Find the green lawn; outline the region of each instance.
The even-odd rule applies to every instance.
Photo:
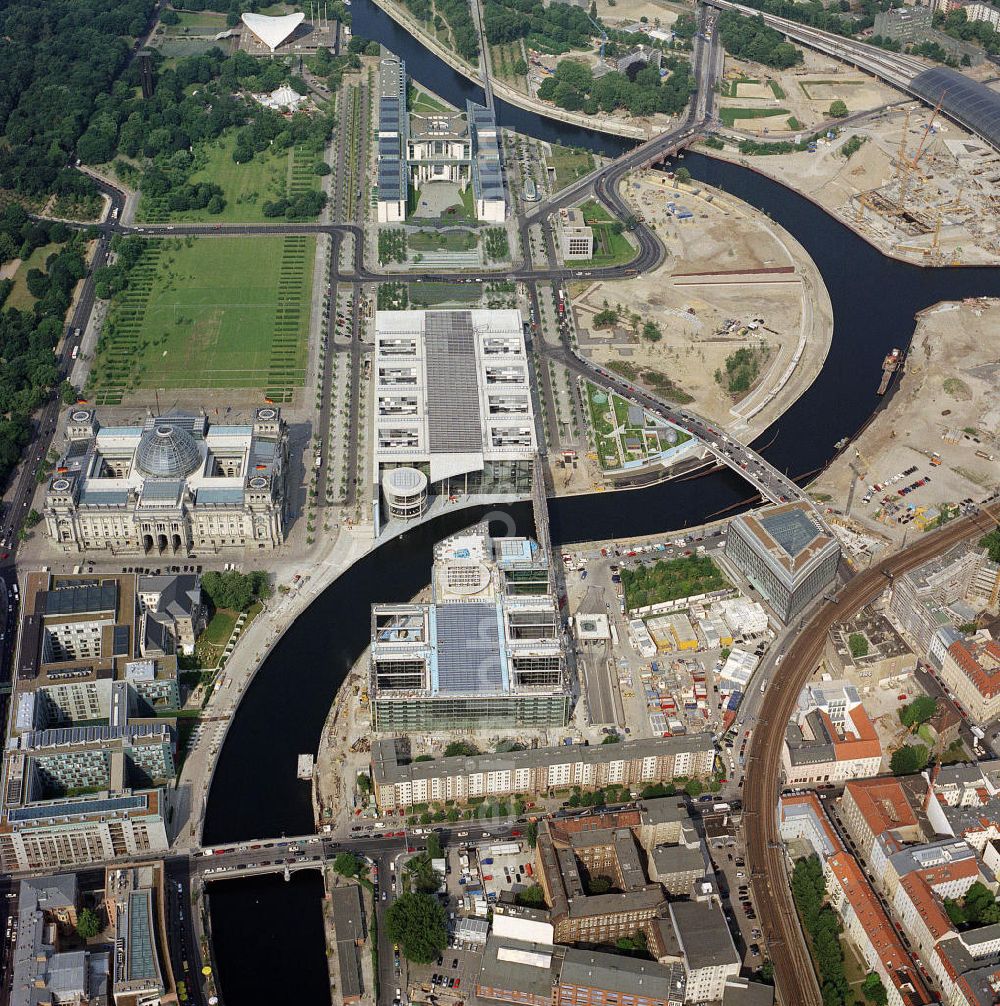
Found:
[[[733,127],[736,120],[742,120],[772,117],[782,115],[788,116],[789,110],[782,108],[741,108],[732,107],[720,109],[720,117],[724,126]]]
[[[433,251],[437,250],[460,251],[468,251],[474,249],[478,243],[477,235],[468,231],[451,230],[453,231],[431,232],[424,231],[407,234],[407,244],[410,249],[417,251]]]
[[[584,218],[586,224],[591,226],[601,223],[613,222],[613,217],[605,207],[594,198],[580,205],[580,210]]]
[[[27,273],[35,267],[45,272],[45,262],[49,255],[59,251],[62,246],[56,243],[50,243],[35,249],[27,260],[22,261],[15,273],[13,278],[14,284],[4,306],[18,309],[24,311],[29,311],[33,308],[36,299],[27,288]]]
[[[481,295],[481,289],[479,284],[420,283],[409,285],[409,299],[411,307],[433,306],[450,302],[469,303],[477,303]]]
[[[210,33],[217,34],[227,29],[225,15],[209,12],[177,11],[180,21],[178,25],[162,25],[167,34],[185,34],[185,32],[206,34]]]
[[[717,590],[728,587],[728,581],[709,557],[692,555],[672,560],[659,560],[651,565],[640,565],[633,569],[623,568],[621,573],[627,608],[636,608]]]
[[[594,156],[590,151],[579,150],[551,143],[551,153],[547,160],[548,166],[554,170],[556,177],[553,189],[559,190],[595,168]]]
[[[139,212],[140,219],[151,222],[174,220],[217,222],[257,222],[265,220],[262,209],[264,203],[306,190],[319,188],[320,179],[311,169],[321,155],[303,148],[257,154],[249,163],[237,164],[232,158],[235,142],[235,131],[230,131],[217,141],[199,145],[195,153],[197,167],[190,177],[190,183],[213,182],[223,189],[227,205],[221,214],[212,214],[205,210],[170,212],[163,202],[143,198]]]
[[[611,224],[592,224],[594,235],[594,257],[589,260],[572,260],[573,269],[583,269],[626,264],[636,257],[637,252],[623,233],[616,233],[613,229]]]
[[[98,404],[119,404],[127,391],[144,388],[258,388],[277,402],[287,402],[305,378],[315,242],[309,235],[246,238],[207,238],[152,240],[132,272],[128,289],[114,304],[102,334],[92,376]]]
[[[455,110],[430,94],[422,90],[418,90],[415,98],[410,108],[411,113],[418,115],[428,115],[438,113],[453,113]]]

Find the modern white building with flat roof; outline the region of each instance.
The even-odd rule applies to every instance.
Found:
[[[537,447],[522,315],[516,310],[476,310],[380,311],[376,314],[374,474],[375,528],[378,535],[383,520],[413,520],[422,515],[431,496],[520,495],[530,493],[533,461]]]

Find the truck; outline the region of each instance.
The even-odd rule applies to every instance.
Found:
[[[726,813],[730,812],[731,808],[729,804],[724,802],[718,803],[713,803],[713,811],[716,813]]]

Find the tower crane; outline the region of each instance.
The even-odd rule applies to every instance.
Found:
[[[608,40],[607,32],[603,25],[593,18],[588,15],[588,17],[593,26],[598,30],[600,38],[600,44],[599,59],[601,64],[604,65],[605,55],[605,47]]]

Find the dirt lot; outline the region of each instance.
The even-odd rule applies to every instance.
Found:
[[[607,25],[616,26],[633,23],[643,17],[647,17],[651,26],[658,19],[662,28],[670,28],[680,11],[687,9],[685,5],[667,3],[662,0],[618,0],[613,5],[606,0],[597,0],[597,16]]]
[[[1000,256],[1000,156],[950,122],[934,121],[932,130],[927,130],[932,111],[900,98],[901,104],[846,127],[833,142],[820,142],[815,153],[805,151],[779,155],[744,156],[731,145],[718,155],[743,161],[810,197],[885,253],[910,261],[932,264],[996,264]],[[904,127],[906,160],[917,167],[903,174],[902,186],[898,166]],[[849,158],[844,156],[844,144],[856,138],[863,143]],[[740,100],[728,102],[746,108],[753,102]],[[758,126],[772,119],[756,120]]]
[[[619,282],[573,282],[570,291],[582,349],[598,361],[622,360],[661,371],[695,399],[692,408],[741,434],[763,429],[809,386],[825,360],[832,332],[832,312],[824,284],[804,249],[779,227],[733,197],[699,184],[675,189],[663,173],[648,172],[630,179],[626,195],[664,241],[670,254],[658,271]],[[715,378],[716,370],[726,370],[726,359],[742,347],[757,347],[763,342],[770,350],[753,386],[737,403]],[[622,321],[612,329],[595,329],[594,316],[606,306],[621,307],[621,319],[633,313],[657,324],[663,336],[659,343],[636,337]],[[681,221],[668,211],[669,201],[694,215]],[[801,343],[804,350],[799,365],[789,372],[789,362]]]
[[[986,455],[1000,456],[1000,349],[994,335],[1000,325],[1000,300],[983,300],[965,304],[945,303],[930,309],[920,318],[899,387],[887,408],[879,414],[856,443],[860,456],[850,446],[810,490],[831,496],[827,505],[843,513],[852,481],[856,482],[850,515],[856,522],[898,541],[907,533],[912,539],[943,505],[967,499],[980,500],[1000,485],[1000,466]],[[915,465],[918,471],[873,494],[869,503],[862,502],[870,484],[883,483]],[[932,481],[901,497],[898,490],[929,475]],[[898,511],[888,514],[881,500],[890,495]],[[858,482],[849,466],[850,461],[866,476]],[[941,456],[941,465],[930,465],[934,451]]]

